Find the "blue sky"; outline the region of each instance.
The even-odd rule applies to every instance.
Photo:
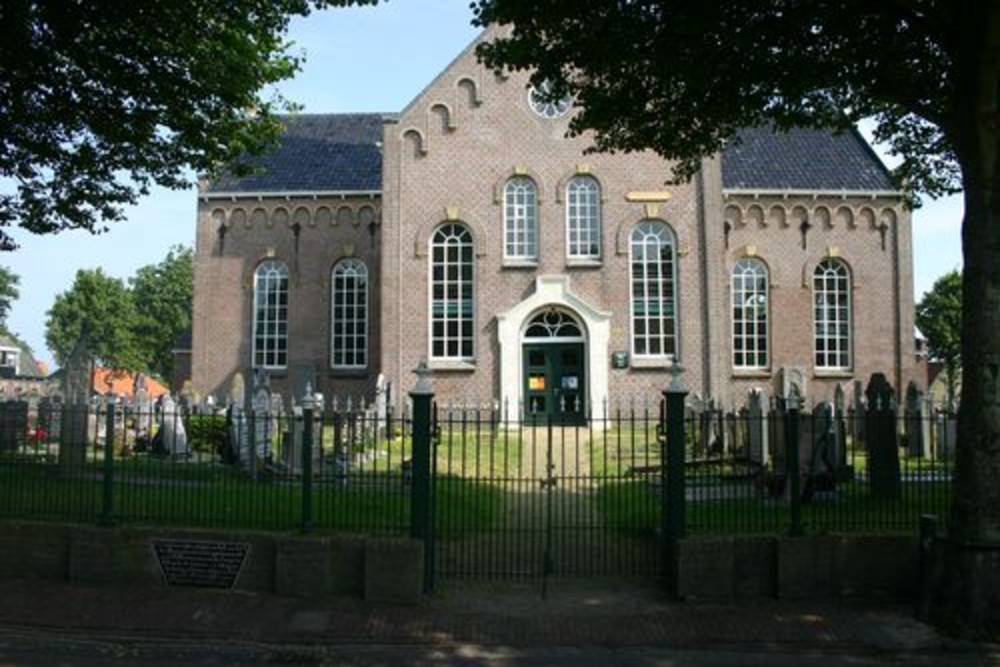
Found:
[[[471,12],[464,0],[394,0],[374,8],[330,9],[293,22],[290,37],[307,60],[298,76],[279,88],[285,96],[303,105],[306,112],[399,111],[473,39],[478,31],[470,26]],[[0,261],[21,277],[21,296],[10,316],[10,328],[25,338],[41,360],[53,361],[44,341],[44,319],[57,294],[69,288],[78,269],[100,267],[108,274],[123,278],[131,277],[138,267],[160,261],[174,244],[194,244],[196,200],[193,188],[185,191],[156,190],[128,212],[128,221],[114,225],[107,233],[95,237],[78,231],[55,236],[15,235],[22,248],[0,257]],[[923,293],[939,275],[961,265],[960,237],[961,203],[957,197],[930,203],[913,214],[916,297]]]

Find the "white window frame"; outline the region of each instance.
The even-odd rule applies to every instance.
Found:
[[[287,266],[278,260],[265,260],[255,269],[254,278],[252,349],[253,368],[270,369],[285,369],[288,364],[289,286],[289,274]],[[263,350],[259,344],[263,342]]]
[[[575,176],[566,184],[565,195],[566,217],[566,244],[567,258],[571,261],[584,261],[595,262],[600,261],[602,250],[602,207],[600,186],[596,179],[590,176]]]
[[[353,370],[368,368],[368,324],[370,291],[368,268],[362,260],[354,258],[346,258],[338,262],[331,271],[331,368],[336,369]]]
[[[468,226],[459,222],[449,222],[436,228],[430,238],[428,334],[430,360],[454,362],[472,362],[475,354],[475,324],[476,320],[475,279],[475,252],[473,236]],[[457,263],[448,255],[451,248],[457,249],[458,257]],[[456,325],[458,335],[453,335],[449,330],[451,323]],[[435,276],[439,261],[442,262],[440,276]],[[468,279],[463,278],[463,268],[467,266]],[[441,333],[435,333],[435,326],[441,323]],[[453,302],[457,306],[454,313],[450,313]],[[442,298],[436,298],[439,287]]]
[[[765,370],[770,367],[769,360],[769,275],[767,265],[761,260],[754,257],[745,257],[737,261],[731,274],[732,364],[736,370]]]
[[[633,227],[629,237],[629,299],[631,334],[630,341],[632,356],[641,359],[656,359],[673,360],[677,358],[679,341],[676,238],[671,228],[661,220],[643,220]],[[645,305],[643,314],[637,314],[639,300],[636,295],[636,287],[640,283],[644,294],[648,294],[654,285],[659,293],[658,304],[659,314],[648,315],[650,299],[642,299]],[[644,249],[642,261],[643,275],[637,278],[635,267],[637,245]],[[664,270],[664,260],[658,256],[662,247],[669,247],[668,274]],[[652,341],[659,343],[660,351],[651,354],[648,350]],[[658,323],[659,333],[649,334],[650,325],[654,322]],[[647,251],[655,253],[656,259],[649,260]],[[642,353],[637,344],[640,340],[644,343]],[[644,331],[641,335],[638,331],[640,322]],[[666,291],[670,292],[669,299],[663,296]],[[662,313],[669,308],[668,316]],[[668,323],[671,332],[667,333]]]
[[[814,326],[813,331],[814,363],[817,370],[828,371],[849,371],[852,367],[852,279],[850,269],[846,263],[836,258],[826,258],[819,263],[813,273],[812,305]]]
[[[506,181],[504,186],[503,209],[504,239],[504,259],[527,262],[536,262],[538,258],[538,236],[539,232],[538,217],[538,191],[536,183],[528,176],[516,176]]]

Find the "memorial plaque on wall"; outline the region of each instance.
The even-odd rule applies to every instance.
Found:
[[[167,585],[218,588],[232,588],[235,584],[250,548],[249,544],[242,543],[172,539],[153,540],[153,549]]]

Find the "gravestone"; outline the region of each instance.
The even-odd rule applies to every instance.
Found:
[[[385,432],[388,417],[389,405],[389,387],[384,374],[380,373],[376,379],[374,408],[375,414],[375,427],[376,437]]]
[[[238,407],[242,411],[246,409],[245,382],[243,374],[237,371],[231,380],[229,394],[229,404]]]
[[[45,396],[39,401],[38,412],[38,426],[44,429],[47,435],[47,439],[51,441],[58,441],[61,436],[62,406],[60,397]]]
[[[306,364],[299,363],[291,365],[289,370],[291,382],[291,397],[302,397],[313,391],[312,387],[317,387],[317,372],[314,364]]]
[[[165,453],[169,456],[178,457],[185,457],[190,454],[187,436],[183,418],[183,413],[170,394],[163,396],[162,406],[160,440]]]
[[[868,470],[871,482],[871,492],[874,497],[886,499],[899,499],[901,491],[896,421],[892,388],[883,374],[874,372],[866,390],[867,410],[864,417],[868,460]]]
[[[907,452],[910,457],[920,457],[924,456],[923,407],[923,394],[912,380],[907,386],[904,410],[904,421],[906,437]]]
[[[67,362],[63,375],[62,392],[64,399],[60,429],[59,467],[61,475],[69,475],[75,470],[79,470],[85,463],[87,447],[92,433],[92,421],[96,427],[96,420],[91,419],[91,381],[93,374],[93,360],[87,349],[86,337],[82,337],[77,343]]]
[[[814,408],[811,419],[807,420],[810,425],[808,438],[802,440],[801,451],[804,454],[808,446],[808,455],[802,459],[806,465],[803,498],[809,500],[819,493],[830,493],[835,491],[838,455],[836,450],[837,446],[834,424],[834,405],[827,402],[821,402]]]
[[[937,454],[938,460],[946,462],[954,461],[955,449],[955,445],[957,441],[957,417],[954,411],[950,408],[946,408],[938,411],[937,418],[937,427],[938,431],[937,436],[939,447]]]
[[[849,426],[846,394],[842,385],[838,383],[835,387],[833,409],[833,426],[836,445],[836,455],[837,471],[836,476],[838,481],[848,481],[854,478],[853,466],[849,464],[847,454]]]
[[[301,474],[303,466],[303,444],[305,411],[299,404],[293,407],[286,441],[283,451],[285,465],[294,474]],[[320,430],[322,426],[323,400],[322,395],[313,393],[311,384],[307,384],[304,388],[302,403],[310,402],[313,406],[312,414],[313,424],[313,441],[311,451],[312,465],[314,473],[319,472],[321,461],[321,451]]]
[[[16,451],[22,449],[26,443],[28,427],[28,418],[29,406],[27,402],[11,400],[0,403],[0,451]]]
[[[765,467],[769,462],[768,442],[768,431],[766,422],[765,403],[766,399],[760,390],[754,389],[748,393],[745,411],[747,424],[748,444],[748,455],[751,461]]]
[[[271,397],[269,388],[265,385],[259,385],[254,390],[251,406],[252,446],[252,451],[256,453],[256,457],[262,459],[269,459],[273,435],[271,407]],[[247,452],[248,460],[251,455]]]
[[[800,399],[799,407],[804,409],[806,397],[806,373],[804,369],[799,367],[783,367],[780,374],[781,380],[781,391],[780,395],[786,399],[794,395]]]

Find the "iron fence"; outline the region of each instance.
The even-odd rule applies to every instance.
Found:
[[[915,533],[921,514],[948,515],[955,446],[955,416],[949,412],[897,415],[891,410],[860,412],[820,409],[810,414],[770,407],[732,412],[664,406],[608,408],[579,423],[561,423],[552,416],[513,420],[497,408],[435,408],[422,417],[410,407],[326,411],[310,406],[281,414],[232,411],[203,414],[111,404],[42,411],[5,407],[0,414],[0,516],[94,523],[412,535],[428,542],[428,567],[442,576],[532,576],[554,574],[659,574],[665,544],[685,534],[892,532]]]

